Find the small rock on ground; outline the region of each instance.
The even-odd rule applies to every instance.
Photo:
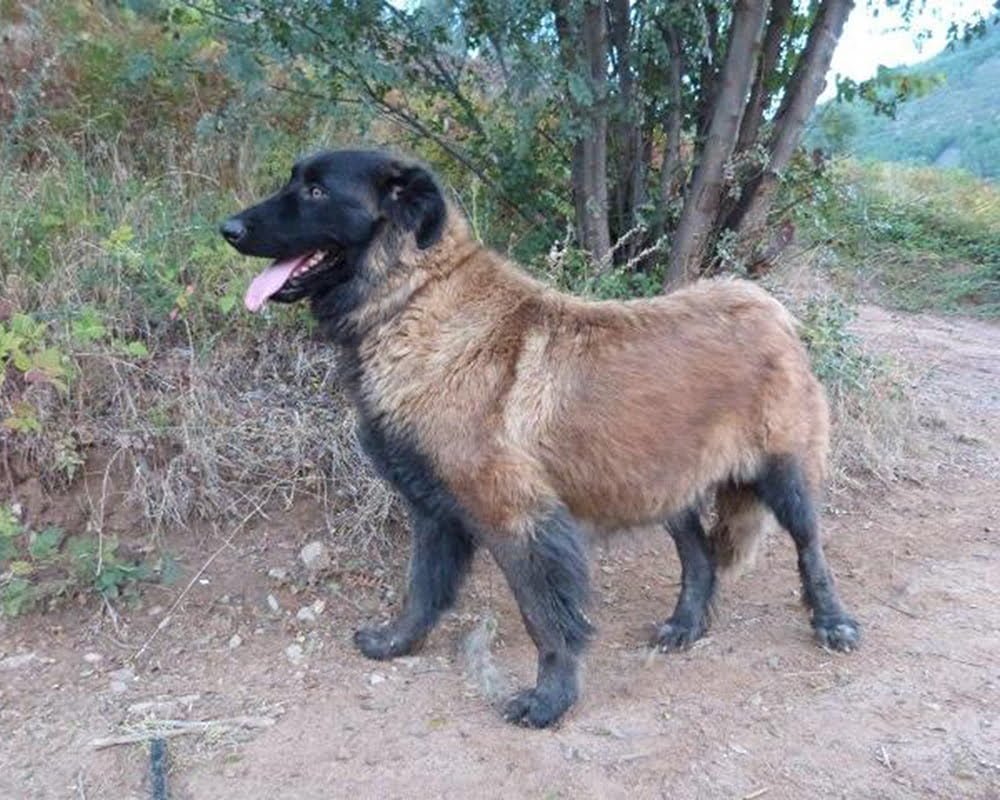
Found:
[[[318,572],[330,566],[331,562],[331,557],[328,549],[325,544],[319,541],[313,541],[306,544],[301,550],[299,556],[306,569],[313,573]]]

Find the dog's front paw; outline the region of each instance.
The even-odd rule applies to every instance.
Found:
[[[386,660],[409,653],[413,648],[413,642],[405,640],[396,633],[392,625],[380,627],[371,627],[358,630],[354,635],[354,642],[363,655],[369,658],[377,660]]]
[[[662,652],[672,652],[687,649],[706,632],[707,626],[703,621],[695,622],[679,619],[671,618],[658,627],[653,637],[651,644]]]
[[[563,693],[546,692],[536,687],[519,692],[506,703],[503,710],[503,716],[509,722],[532,728],[545,728],[558,720],[573,703],[573,696]]]
[[[845,653],[855,650],[860,643],[861,633],[859,624],[853,619],[845,615],[839,617],[815,619],[813,625],[816,638],[821,647]]]

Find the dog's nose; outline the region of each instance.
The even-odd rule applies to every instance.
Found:
[[[235,245],[246,235],[247,229],[244,223],[236,218],[230,218],[221,224],[220,231],[223,236],[230,244]]]

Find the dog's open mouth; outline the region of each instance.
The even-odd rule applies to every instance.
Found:
[[[317,250],[287,259],[274,262],[253,279],[245,295],[245,307],[252,312],[258,312],[268,299],[278,293],[290,282],[301,278],[327,260],[328,252],[324,250]]]

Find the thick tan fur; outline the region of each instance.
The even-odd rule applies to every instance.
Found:
[[[711,537],[720,565],[732,564],[748,551],[770,515],[741,483],[751,481],[768,455],[796,456],[813,491],[820,486],[828,447],[828,412],[823,390],[811,372],[792,317],[777,301],[752,283],[736,280],[704,281],[660,298],[623,302],[590,302],[552,290],[472,240],[459,213],[452,207],[442,241],[422,252],[408,240],[389,239],[374,246],[369,263],[377,297],[362,307],[361,394],[368,407],[414,437],[456,499],[483,524],[502,535],[523,536],[533,515],[560,500],[578,520],[602,531],[664,520],[718,488],[719,519]]]

